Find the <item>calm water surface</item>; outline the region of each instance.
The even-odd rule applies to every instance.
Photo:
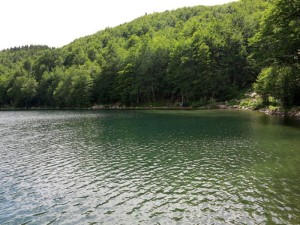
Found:
[[[252,112],[221,111],[34,111],[19,111],[15,112],[0,112],[0,224],[300,224],[300,126],[298,121],[289,121]]]

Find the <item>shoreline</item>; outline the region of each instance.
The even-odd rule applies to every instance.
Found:
[[[228,105],[217,105],[214,107],[205,106],[201,107],[188,107],[166,106],[160,106],[156,107],[152,106],[134,106],[130,107],[126,106],[101,106],[95,105],[95,106],[83,108],[74,108],[70,107],[62,108],[35,107],[25,108],[18,108],[12,107],[4,108],[0,108],[0,112],[3,111],[36,111],[51,110],[55,111],[64,110],[90,110],[94,111],[101,110],[173,110],[184,111],[207,110],[226,110],[249,111],[254,111],[263,113],[266,115],[273,116],[286,117],[296,119],[300,119],[300,110],[294,110],[282,111],[277,109],[273,110],[266,108],[259,109],[255,109],[239,106],[241,105],[226,106]]]
[[[284,111],[283,110],[275,109],[274,110],[267,108],[256,109],[245,107],[239,105],[229,106],[223,105],[219,105],[218,109],[225,109],[238,110],[255,111],[260,112],[266,114],[264,115],[274,116],[291,118],[296,119],[300,119],[300,111],[298,110],[293,109]]]

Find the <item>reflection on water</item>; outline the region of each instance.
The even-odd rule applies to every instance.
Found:
[[[0,112],[0,224],[91,224],[95,223],[114,224],[278,224],[300,224],[300,129],[296,122],[286,121],[282,118],[268,117],[259,113],[228,111],[194,111],[190,112],[174,111],[35,111],[31,112]]]

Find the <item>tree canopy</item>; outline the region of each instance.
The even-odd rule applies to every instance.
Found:
[[[97,104],[116,104],[133,105],[161,103],[186,105],[196,102],[206,102],[212,99],[224,101],[235,97],[239,90],[251,87],[256,80],[254,88],[266,98],[272,96],[278,98],[286,105],[299,104],[299,42],[300,38],[299,21],[299,1],[276,0],[272,2],[261,0],[240,0],[240,1],[218,6],[207,7],[203,6],[190,7],[146,15],[131,22],[100,31],[95,34],[78,39],[66,46],[56,49],[43,46],[27,46],[0,51],[0,105],[5,106],[11,105],[21,107],[39,106],[60,107],[86,107]]]
[[[296,0],[275,0],[273,5],[269,9],[266,14],[259,32],[252,38],[252,45],[254,49],[252,57],[255,58],[258,63],[263,69],[254,85],[255,89],[264,96],[264,99],[267,103],[269,95],[275,97],[287,108],[293,105],[300,105],[300,2]]]

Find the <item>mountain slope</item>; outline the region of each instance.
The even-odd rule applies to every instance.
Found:
[[[0,104],[18,106],[85,107],[95,104],[110,104],[119,103],[127,105],[148,104],[155,102],[166,104],[173,104],[180,101],[182,105],[187,105],[193,102],[206,102],[211,99],[224,100],[232,98],[242,89],[251,85],[255,80],[260,69],[253,64],[249,57],[252,50],[249,41],[259,31],[259,23],[269,3],[262,0],[241,0],[241,1],[219,6],[208,7],[200,6],[146,15],[133,21],[114,28],[108,28],[93,35],[81,38],[60,49],[44,49],[32,55],[22,55],[23,48],[19,49],[20,59],[16,62],[8,56],[7,51],[0,52],[0,59],[2,63],[0,69]]]

